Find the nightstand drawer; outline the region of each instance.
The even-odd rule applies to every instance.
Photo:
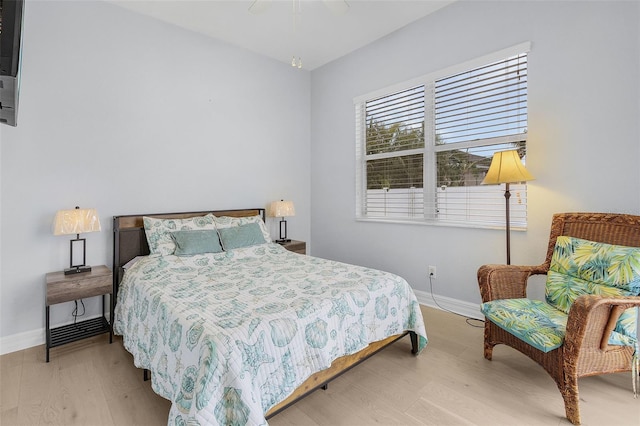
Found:
[[[303,255],[306,254],[306,243],[303,241],[291,240],[290,242],[284,243],[282,245],[283,247],[292,252],[298,253]]]
[[[65,276],[62,272],[58,272],[47,274],[47,291],[46,304],[47,306],[60,303],[112,293],[112,277],[111,272],[108,268],[99,266],[94,268],[91,272]]]

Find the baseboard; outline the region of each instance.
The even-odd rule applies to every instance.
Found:
[[[479,304],[475,303],[472,303],[451,298],[445,296],[435,295],[427,291],[413,290],[420,304],[437,309],[448,311],[470,318],[484,319],[484,315],[481,313]]]
[[[15,334],[0,339],[0,355],[2,355],[18,351],[45,344],[46,340],[45,331],[45,327],[39,329]],[[101,316],[99,315],[83,317],[82,320],[97,318]],[[71,322],[60,324],[56,324],[52,327],[64,326],[73,323]],[[105,315],[108,321],[109,319],[109,313]]]
[[[45,344],[45,328],[11,335],[0,339],[0,355],[18,351],[40,345]]]

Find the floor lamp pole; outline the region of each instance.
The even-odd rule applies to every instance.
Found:
[[[517,149],[495,152],[488,170],[481,184],[500,184],[505,183],[505,192],[504,192],[506,208],[506,264],[510,266],[510,196],[510,183],[526,182],[535,179],[526,169],[522,163]]]
[[[507,181],[506,185],[505,194],[504,192],[506,207],[506,255],[507,259],[506,264],[510,266],[510,217],[509,204],[510,204],[509,200],[511,196],[509,188],[509,184]]]

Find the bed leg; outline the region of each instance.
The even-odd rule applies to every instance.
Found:
[[[412,348],[411,353],[415,355],[416,354],[418,353],[418,338],[417,334],[413,331],[409,331],[409,333],[411,341]]]
[[[149,371],[148,369],[144,369],[143,372],[143,379],[144,381],[148,381],[149,379]]]
[[[328,388],[328,383],[325,383],[325,384],[321,386],[321,389],[326,391]]]

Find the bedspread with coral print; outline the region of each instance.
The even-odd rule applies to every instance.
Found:
[[[120,286],[115,315],[114,332],[122,335],[125,348],[133,354],[136,367],[150,369],[154,391],[172,402],[168,423],[172,425],[266,425],[265,412],[288,396],[313,373],[328,368],[336,358],[359,351],[370,343],[409,330],[417,332],[420,351],[426,345],[427,338],[421,312],[415,296],[407,282],[394,274],[289,252],[277,244],[262,244],[221,253],[190,256],[149,256],[138,262],[127,271]]]

